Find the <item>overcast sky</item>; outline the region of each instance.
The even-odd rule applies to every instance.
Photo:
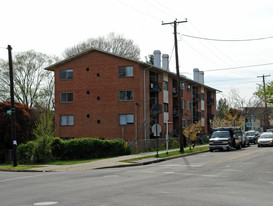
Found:
[[[87,0],[0,0],[1,6],[0,58],[7,59],[7,44],[12,45],[13,53],[31,50],[61,57],[65,49],[91,37],[105,36],[111,32],[123,34],[125,38],[132,39],[141,49],[141,60],[145,62],[145,57],[157,50],[170,55],[170,70],[175,72],[175,67],[173,27],[169,25],[162,25],[162,22],[173,22],[176,18],[179,22],[187,19],[187,23],[178,24],[178,40],[180,72],[189,78],[193,78],[193,69],[198,68],[205,73],[205,84],[223,92],[217,97],[227,97],[230,89],[236,89],[243,98],[249,99],[256,88],[256,83],[262,83],[262,78],[256,78],[261,75],[272,75],[266,78],[266,82],[273,80],[273,38],[266,38],[273,36],[273,0],[267,0],[143,0],[101,0],[97,1]],[[183,35],[213,39],[214,41],[188,37]],[[229,41],[231,40],[250,40],[248,41]],[[262,65],[264,66],[246,67],[253,65]],[[227,41],[215,41],[216,40],[229,40]],[[260,40],[252,40],[264,38]]]

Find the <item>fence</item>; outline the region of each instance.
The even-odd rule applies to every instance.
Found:
[[[158,138],[154,139],[149,139],[136,141],[128,142],[128,146],[129,146],[133,153],[143,152],[155,150],[158,148],[161,149],[165,149],[166,147],[166,138]],[[180,142],[178,137],[169,137],[168,145],[169,149],[174,148],[179,148],[180,144],[179,142]],[[196,144],[204,144],[208,143],[209,139],[209,137],[207,136],[197,136],[197,139]],[[189,141],[190,140],[186,139],[186,143],[185,147],[187,147],[189,143]]]

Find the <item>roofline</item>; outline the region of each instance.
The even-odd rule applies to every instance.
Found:
[[[100,50],[95,48],[90,48],[92,49],[88,49],[73,56],[67,58],[45,68],[45,70],[54,71],[56,67],[66,63],[75,59],[81,56],[91,53],[91,52],[95,51],[103,53],[120,58],[135,62],[144,66],[148,68],[146,69],[154,69],[159,71],[166,72],[171,75],[176,77],[177,75],[174,73],[170,71],[167,71],[161,68],[156,67],[153,65],[140,61],[132,59],[127,58],[122,56],[105,51]],[[179,77],[185,80],[183,81],[189,81],[192,83],[197,84],[209,89],[221,92],[221,91],[216,89],[200,83],[193,80],[182,75],[182,76]]]

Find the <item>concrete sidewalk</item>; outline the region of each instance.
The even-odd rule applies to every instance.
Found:
[[[187,154],[182,154],[182,155],[165,158],[152,158],[144,159],[132,162],[121,162],[122,160],[126,160],[130,159],[139,158],[151,155],[156,155],[156,152],[150,152],[146,153],[142,153],[122,156],[110,158],[83,163],[76,164],[70,165],[41,165],[41,167],[33,168],[25,170],[23,171],[26,172],[55,172],[76,171],[88,170],[99,169],[108,168],[123,167],[136,166],[150,164],[158,162],[167,160],[195,154],[202,153],[202,152],[198,152]],[[177,151],[180,149],[171,149],[173,150],[169,150],[169,152],[173,151]],[[166,153],[165,149],[164,151],[160,151],[157,153]],[[198,147],[203,147],[208,145],[203,145],[201,146],[195,146]],[[207,152],[208,150],[204,151],[203,152]]]

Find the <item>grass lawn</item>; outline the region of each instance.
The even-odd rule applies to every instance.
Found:
[[[200,147],[192,148],[191,150],[189,149],[185,149],[183,154],[179,150],[177,151],[168,152],[168,154],[164,153],[159,153],[157,158],[165,158],[175,156],[179,156],[185,154],[187,154],[195,152],[205,151],[209,149],[209,146],[203,146],[205,147]],[[148,155],[150,156],[145,156],[143,157],[130,159],[121,161],[122,162],[130,162],[139,160],[143,159],[152,158],[156,158],[156,155]]]
[[[0,165],[0,169],[4,169],[19,170],[24,170],[34,168],[40,167],[42,166],[27,165],[19,165],[15,167],[12,166],[14,165]]]

